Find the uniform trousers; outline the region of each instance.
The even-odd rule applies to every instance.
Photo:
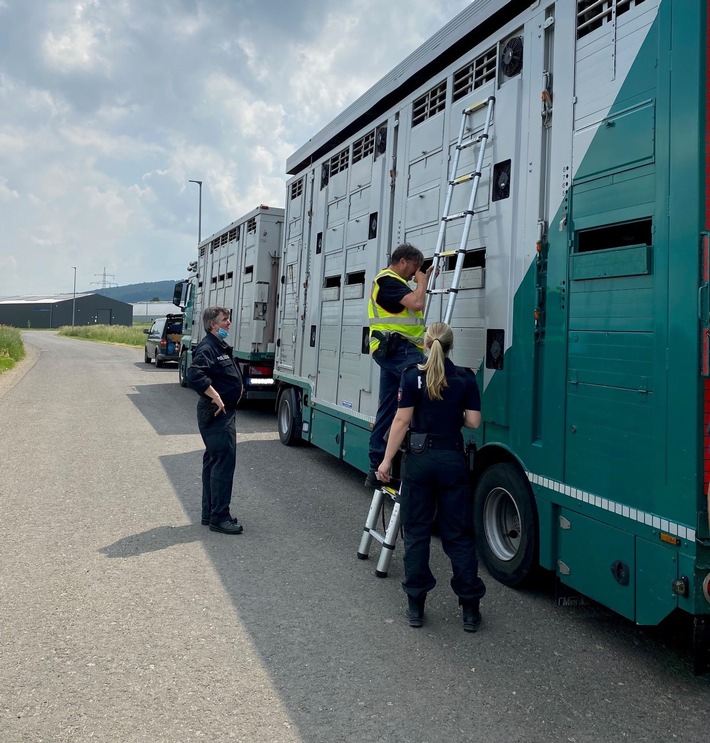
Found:
[[[216,406],[210,402],[200,399],[197,408],[198,427],[205,446],[202,473],[202,520],[208,520],[212,524],[218,524],[230,518],[230,507],[236,458],[236,411],[227,409],[215,417]]]
[[[478,575],[478,565],[473,536],[473,497],[463,452],[429,449],[420,456],[407,452],[403,459],[403,483],[400,497],[402,524],[404,535],[404,565],[405,579],[402,584],[404,591],[415,600],[424,598],[437,584],[429,566],[430,540],[436,514],[443,548],[451,562],[453,573],[450,586],[463,603],[478,601],[485,593],[485,585]]]
[[[369,456],[371,468],[376,469],[383,460],[386,449],[385,435],[393,422],[397,409],[397,399],[402,373],[407,366],[417,363],[422,363],[425,359],[424,355],[413,343],[405,342],[396,351],[385,358],[379,348],[373,355],[373,359],[380,368],[378,407],[375,420],[369,441]]]

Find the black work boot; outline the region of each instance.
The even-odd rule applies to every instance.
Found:
[[[409,622],[409,626],[413,628],[421,628],[423,624],[424,607],[426,595],[416,598],[408,595],[408,606],[407,615]]]
[[[472,602],[460,602],[462,607],[463,627],[465,632],[476,632],[480,627],[482,620],[478,601],[474,601]]]

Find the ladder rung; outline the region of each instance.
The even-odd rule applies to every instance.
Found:
[[[465,210],[465,211],[455,214],[450,215],[446,215],[442,217],[442,221],[446,222],[455,220],[463,218],[470,215],[473,216],[475,212],[470,210]]]
[[[458,294],[460,288],[453,287],[445,289],[437,289],[427,290],[427,293],[433,295],[454,294]]]
[[[476,171],[468,174],[463,175],[458,177],[452,181],[449,181],[450,185],[457,185],[473,180],[477,176],[481,177],[481,172]]]
[[[489,105],[489,103],[496,101],[494,96],[490,96],[489,98],[475,103],[463,110],[463,114],[466,115],[477,111]]]
[[[456,146],[457,150],[463,150],[474,145],[479,143],[482,141],[482,137],[479,135],[478,137],[467,140],[466,142]]]
[[[385,540],[385,536],[379,532],[373,529],[369,529],[369,535],[377,541],[378,543],[383,544],[384,540]]]
[[[451,250],[443,251],[435,255],[435,259],[437,257],[445,257],[455,255],[460,250],[456,249],[449,249]]]

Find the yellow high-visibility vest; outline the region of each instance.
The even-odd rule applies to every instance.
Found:
[[[370,339],[369,344],[370,354],[375,353],[381,341],[373,335],[374,331],[387,332],[397,332],[423,351],[425,330],[424,323],[424,315],[422,311],[414,311],[403,306],[400,312],[390,314],[376,302],[380,287],[377,280],[385,276],[395,278],[408,286],[408,282],[391,269],[387,268],[378,273],[373,282],[368,307],[368,314],[370,329]]]

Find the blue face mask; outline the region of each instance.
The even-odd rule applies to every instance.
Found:
[[[217,333],[220,339],[225,340],[228,336],[228,331],[223,328],[218,328]]]

